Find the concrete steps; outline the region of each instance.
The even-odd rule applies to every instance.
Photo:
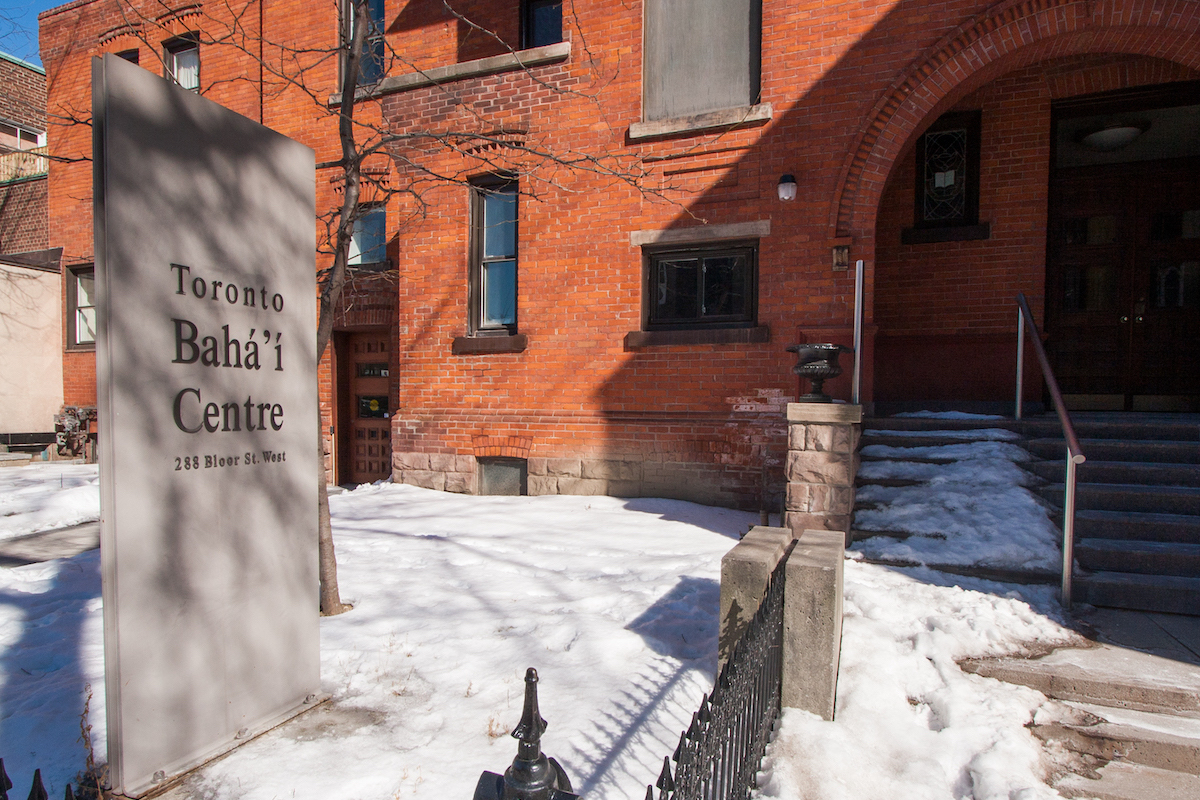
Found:
[[[1200,464],[1180,463],[1165,463],[1130,461],[1109,461],[1095,460],[1089,455],[1088,460],[1077,467],[1077,481],[1100,484],[1118,483],[1186,487],[1200,487]],[[1061,484],[1064,478],[1065,468],[1065,456],[1060,460],[1034,462],[1026,465],[1027,469],[1048,482]]]
[[[1077,468],[1074,600],[1095,605],[1200,615],[1200,414],[1152,414],[1080,413],[1072,418],[1088,460]],[[890,418],[867,420],[862,439],[862,461],[896,460],[930,464],[954,461],[924,448],[985,441],[1014,441],[1035,458],[1021,465],[1042,482],[1032,490],[1062,517],[1066,447],[1056,415],[1021,420]],[[855,485],[893,487],[916,484],[897,478],[860,478]],[[900,537],[900,531],[854,531],[854,540],[879,535]],[[984,428],[1008,431],[1025,438],[1006,440],[1003,434],[979,432]],[[888,450],[871,449],[873,444],[887,446]],[[872,507],[864,501],[855,510]]]
[[[1088,510],[1077,510],[1075,528],[1077,540],[1088,539],[1116,539],[1171,542],[1200,543],[1200,519],[1193,515],[1154,513],[1134,513],[1118,511]]]
[[[1076,481],[1076,509],[1172,514],[1192,516],[1200,516],[1200,488],[1184,486],[1161,486],[1130,483],[1085,483]],[[1061,506],[1065,488],[1063,484],[1049,484],[1038,488],[1038,493],[1049,502]]]
[[[1101,768],[1095,779],[1073,774],[1056,783],[1054,788],[1064,797],[1100,800],[1195,800],[1200,797],[1200,776],[1160,769],[1122,761],[1113,761]]]
[[[1092,605],[1200,615],[1200,415],[1081,414],[1074,420],[1087,461],[1077,467],[1074,600]],[[1031,438],[1022,445],[1041,460],[1024,464],[1026,470],[1049,482],[1038,488],[1038,494],[1061,513],[1064,498],[1065,444],[1060,435]]]
[[[1053,782],[1054,788],[1066,797],[1111,798],[1118,800],[1195,800],[1200,790],[1200,665],[1130,648],[1101,644],[1088,647],[1060,648],[1041,658],[1009,658],[968,660],[960,664],[964,671],[1036,689],[1053,699],[1036,713],[1029,730],[1054,751],[1067,750],[1074,754],[1067,767],[1072,770]],[[1134,624],[1153,625],[1146,614],[1129,618]]]

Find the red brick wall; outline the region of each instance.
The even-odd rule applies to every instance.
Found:
[[[48,245],[47,216],[47,179],[43,177],[8,183],[0,183],[0,253],[15,253],[46,249]]]
[[[995,300],[1020,288],[1038,294],[1045,165],[1031,169],[1024,159],[1045,149],[1047,130],[1026,133],[1023,118],[1043,119],[1056,92],[1092,91],[1111,77],[1141,70],[1156,80],[1184,74],[1174,66],[1095,61],[1086,76],[1034,64],[1093,52],[1158,56],[1186,66],[1200,61],[1193,43],[1200,21],[1195,4],[1176,0],[1047,0],[764,3],[761,100],[775,107],[770,123],[641,141],[628,138],[629,125],[641,120],[641,22],[639,5],[576,0],[565,24],[572,55],[564,62],[394,94],[360,108],[361,119],[413,137],[391,147],[396,160],[378,178],[410,192],[388,200],[389,233],[397,230],[399,389],[394,451],[473,455],[477,442],[515,436],[532,457],[630,457],[704,466],[714,478],[714,500],[746,506],[755,501],[762,462],[783,449],[780,403],[796,390],[786,346],[802,335],[842,340],[851,322],[853,273],[830,269],[830,245],[845,242],[868,266],[867,322],[880,325],[881,340],[920,328],[905,299],[929,294],[937,310],[927,322],[947,336],[1004,336],[1007,323]],[[624,335],[641,327],[642,253],[630,244],[630,232],[768,221],[772,232],[760,241],[758,322],[772,331],[769,343],[656,346],[627,352]],[[989,242],[904,251],[894,238],[910,210],[911,163],[904,161],[916,135],[943,111],[958,105],[983,108],[987,145],[1002,154],[983,165],[994,192],[981,199],[981,213],[994,224]],[[521,173],[519,317],[529,347],[520,354],[453,356],[450,343],[467,331],[468,177],[503,169]],[[494,38],[448,17],[436,0],[388,3],[388,42],[398,57],[391,74],[453,64],[504,51]],[[89,0],[43,16],[43,56],[49,68],[52,98],[86,108],[87,52],[126,50],[130,35],[110,32],[99,46],[108,0]],[[265,77],[262,120],[316,148],[318,162],[339,156],[332,123],[305,94]],[[77,164],[51,173],[51,237],[76,258],[90,257],[89,167]],[[251,115],[258,114],[257,65],[234,52],[213,58],[201,49],[205,93]],[[266,0],[264,22],[274,41],[328,43],[337,23],[328,7]],[[479,2],[454,5],[508,44],[515,42],[517,5]],[[558,165],[503,146],[479,150],[470,136],[504,129],[530,151],[559,154],[577,166]],[[318,177],[318,209],[329,210],[340,201],[335,169]],[[775,183],[783,172],[797,175],[801,196],[787,205],[775,199]],[[334,68],[326,60],[311,74],[315,96],[336,90]],[[86,149],[83,131],[52,129],[52,143],[66,151]],[[883,349],[864,369],[865,399],[871,400],[871,374],[888,359]],[[326,422],[333,407],[331,373],[325,369],[322,386]]]
[[[46,76],[40,72],[0,57],[0,99],[0,119],[28,127],[40,132],[46,130]]]

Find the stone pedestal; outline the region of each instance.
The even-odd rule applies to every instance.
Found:
[[[787,562],[785,587],[782,692],[781,705],[786,708],[798,708],[818,715],[827,720],[834,720],[834,713],[842,631],[844,541],[838,531],[805,530],[801,535]]]
[[[806,529],[841,531],[848,542],[854,498],[854,482],[858,466],[857,445],[861,430],[862,410],[861,405],[801,403],[791,403],[787,405],[788,437],[788,453],[786,465],[787,488],[784,525],[797,538]]]

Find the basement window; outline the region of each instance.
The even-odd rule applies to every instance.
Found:
[[[506,457],[477,457],[479,495],[499,495],[522,496],[527,495],[528,472],[526,459]]]

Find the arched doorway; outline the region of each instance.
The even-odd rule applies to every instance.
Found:
[[[1190,45],[1198,17],[1163,13],[1168,3],[1002,3],[934,46],[882,95],[847,160],[830,217],[830,238],[852,237],[856,256],[867,260],[868,313],[879,328],[873,365],[876,403],[937,399],[999,404],[1011,397],[1015,364],[1015,293],[1025,291],[1042,323],[1046,300],[1051,188],[1058,185],[1054,143],[1055,108],[1080,96],[1196,80],[1200,57]],[[916,233],[917,157],[927,131],[939,132],[937,122],[948,112],[979,112],[978,219],[964,221],[959,231],[935,235]],[[1188,277],[1187,259],[1181,256],[1177,265],[1161,269],[1165,285]],[[1181,218],[1191,209],[1158,209]],[[1063,294],[1056,277],[1052,290]],[[1187,371],[1174,360],[1175,373]],[[1037,399],[1035,385],[1026,399]]]

